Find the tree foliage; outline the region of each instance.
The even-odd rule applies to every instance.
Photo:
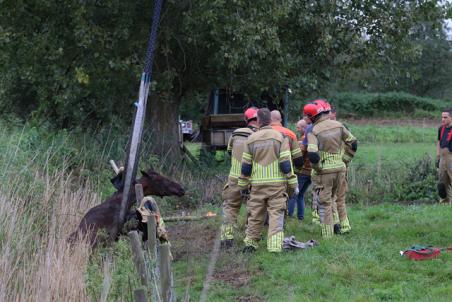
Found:
[[[447,83],[448,70],[444,64],[437,64],[444,69],[440,79],[432,77],[438,70],[435,64],[439,49],[441,54],[440,61],[450,61],[450,45],[445,39],[442,29],[443,20],[451,10],[440,1],[408,1],[366,0],[320,1],[268,0],[259,2],[240,0],[167,0],[164,4],[158,39],[158,46],[154,72],[153,95],[150,107],[157,125],[168,114],[176,116],[181,102],[189,102],[194,96],[206,94],[212,87],[228,87],[258,97],[263,90],[289,83],[298,99],[315,94],[326,94],[334,82],[338,90],[353,84],[359,88],[395,88],[403,84],[404,89],[420,94],[427,93]],[[118,119],[127,120],[133,110],[131,106],[136,96],[152,11],[152,1],[75,1],[35,0],[19,1],[3,0],[0,6],[0,105],[3,112],[14,112],[24,117],[33,116],[47,118],[59,126],[66,127],[82,124],[87,126],[100,123],[110,123]]]

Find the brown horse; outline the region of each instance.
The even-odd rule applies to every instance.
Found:
[[[120,185],[122,174],[118,174],[112,181],[113,185],[119,190],[105,201],[89,210],[82,219],[77,229],[69,236],[68,240],[72,245],[78,238],[86,236],[93,247],[98,243],[98,232],[103,229],[111,240],[116,240],[118,236],[116,229],[118,223],[121,204],[123,193]],[[185,191],[180,185],[157,173],[149,169],[147,172],[141,171],[142,176],[136,183],[141,184],[145,196],[151,195],[163,197],[164,196],[176,196],[180,197],[184,195]],[[134,190],[132,190],[132,196],[131,200],[127,206],[127,211],[131,208],[136,198]]]

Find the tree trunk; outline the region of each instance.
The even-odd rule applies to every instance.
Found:
[[[146,135],[144,138],[151,141],[145,142],[146,148],[159,157],[161,163],[162,162],[167,163],[173,166],[178,164],[181,158],[181,153],[179,143],[179,112],[180,98],[154,93],[152,93],[149,98],[147,109],[146,131],[148,131],[151,135]]]

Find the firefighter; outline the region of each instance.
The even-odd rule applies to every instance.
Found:
[[[442,126],[438,130],[437,164],[439,171],[438,194],[441,199],[440,203],[441,202],[451,203],[451,193],[450,191],[452,183],[452,109],[447,109],[442,112]]]
[[[346,166],[343,158],[345,149],[350,150],[347,156],[353,157],[357,149],[357,141],[349,131],[339,122],[331,120],[328,115],[320,105],[314,104],[309,104],[304,107],[304,115],[311,120],[313,124],[312,131],[308,133],[308,157],[311,163],[313,169],[312,174],[314,185],[314,189],[318,195],[318,203],[320,220],[321,232],[323,238],[328,238],[332,237],[334,232],[333,221],[333,202],[334,196],[337,196],[337,206],[342,234],[349,232],[351,228],[347,214],[345,203],[346,181]]]
[[[238,217],[243,199],[238,184],[238,179],[241,173],[241,164],[244,145],[245,142],[251,134],[257,130],[257,109],[253,107],[246,110],[244,114],[244,118],[247,124],[247,127],[236,129],[231,136],[228,143],[227,150],[231,155],[231,167],[227,183],[224,188],[222,193],[223,207],[224,221],[221,227],[221,247],[228,248],[232,246],[234,241],[234,230],[236,226]]]
[[[318,105],[323,109],[322,113],[329,116],[331,120],[337,120],[337,114],[336,110],[326,100],[322,99],[319,99],[312,102],[317,105]],[[338,196],[334,195],[332,201],[334,232],[336,234],[341,234],[341,229],[339,216],[337,208],[337,197]],[[343,156],[344,163],[346,164],[346,167],[348,167],[348,164],[351,159],[348,158],[348,152],[346,152]],[[348,189],[347,172],[346,174],[346,186],[344,195],[343,193],[344,199],[345,195]],[[318,196],[316,196],[316,201],[318,201]],[[343,150],[344,153],[346,149]],[[317,215],[318,219],[320,217]],[[318,211],[318,206],[317,209]]]
[[[258,248],[258,244],[267,211],[269,216],[269,223],[267,249],[271,252],[281,252],[284,235],[284,217],[288,195],[292,195],[297,189],[297,179],[293,170],[288,139],[270,126],[272,116],[267,108],[258,109],[257,116],[259,131],[251,134],[245,144],[242,160],[241,174],[238,183],[242,190],[242,195],[251,194],[247,204],[248,222],[246,232],[244,252],[253,252]]]

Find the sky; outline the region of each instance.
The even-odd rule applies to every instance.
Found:
[[[448,28],[448,40],[452,40],[452,19],[446,19],[445,21]],[[452,3],[452,0],[444,0],[444,2]]]
[[[447,19],[446,22],[448,29],[447,34],[448,32],[448,40],[452,40],[452,19]]]

